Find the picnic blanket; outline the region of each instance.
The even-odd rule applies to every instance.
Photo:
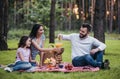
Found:
[[[63,63],[63,65],[62,63],[63,67],[52,67],[48,68],[47,66],[37,67],[33,67],[27,70],[19,70],[19,72],[66,72],[64,73],[69,72],[95,72],[100,70],[100,68],[98,67],[86,66],[76,67],[72,66],[71,68],[66,68],[66,64],[67,65],[72,63]],[[7,66],[5,65],[0,65],[0,68],[4,68]]]
[[[37,69],[37,72],[81,72],[92,71],[93,72],[101,70],[97,67],[96,68],[88,66],[84,66],[82,67],[74,67],[70,70],[68,70],[64,68],[52,68],[54,69],[43,68]]]
[[[49,68],[45,66],[41,67],[35,68],[34,67],[26,71],[29,72],[92,72],[99,71],[101,69],[98,67],[87,66],[75,67],[73,65],[71,69],[67,69],[65,66],[67,65],[65,64],[64,63],[62,68],[58,67],[53,67]]]

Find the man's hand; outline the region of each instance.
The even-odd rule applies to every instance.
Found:
[[[94,54],[100,50],[99,48],[95,48],[97,49],[92,49],[90,53],[93,54]]]
[[[60,41],[62,38],[62,34],[58,34],[58,36],[57,36]]]

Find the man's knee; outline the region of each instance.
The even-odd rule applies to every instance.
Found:
[[[88,55],[84,55],[86,56],[84,57],[86,62],[88,62],[92,60],[94,60],[92,56],[90,54],[86,54]]]
[[[89,54],[87,54],[83,57],[86,59],[86,58],[90,58],[93,57]]]
[[[77,63],[79,63],[78,60],[78,58],[76,57],[72,59],[72,62],[73,66],[77,66]]]

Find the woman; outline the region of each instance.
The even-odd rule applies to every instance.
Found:
[[[32,55],[31,55],[33,60],[35,60],[37,54],[39,54],[40,58],[40,66],[42,66],[42,62],[43,52],[46,51],[52,51],[50,50],[54,51],[57,49],[55,48],[43,48],[44,46],[45,37],[43,33],[44,33],[44,31],[43,26],[39,24],[35,24],[32,29],[30,35],[30,36],[32,40],[31,51]]]

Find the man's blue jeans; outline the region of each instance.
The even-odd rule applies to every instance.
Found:
[[[90,65],[94,67],[101,67],[102,66],[103,58],[103,51],[98,51],[100,52],[97,52],[93,55],[87,54],[83,56],[78,56],[74,58],[73,58],[72,62],[73,66],[78,67],[79,66],[83,66]]]

